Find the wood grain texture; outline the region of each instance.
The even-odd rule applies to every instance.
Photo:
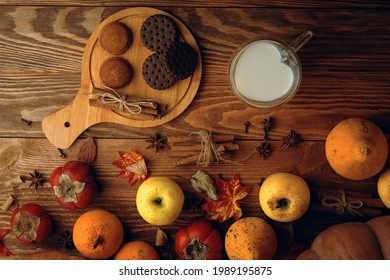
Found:
[[[284,131],[293,128],[298,128],[307,139],[322,140],[334,124],[348,116],[364,116],[378,123],[388,135],[390,129],[388,123],[390,81],[388,72],[390,57],[390,30],[387,20],[390,11],[386,9],[365,10],[353,9],[320,10],[312,9],[257,9],[169,8],[168,12],[179,18],[194,34],[199,45],[204,63],[201,85],[193,103],[175,122],[160,126],[158,130],[172,134],[193,131],[201,128],[218,132],[226,132],[244,137],[256,137],[260,129],[259,121],[270,114],[279,120],[280,129]],[[39,123],[27,128],[19,120],[23,114],[35,119],[41,119],[48,113],[57,111],[72,101],[80,85],[82,52],[89,36],[101,21],[121,8],[4,7],[1,12],[0,34],[2,42],[0,66],[1,75],[0,88],[0,100],[7,110],[1,112],[0,135],[24,136],[43,137]],[[275,110],[264,110],[247,107],[233,96],[227,80],[227,66],[231,55],[236,47],[247,39],[257,35],[272,36],[289,41],[306,29],[312,29],[315,37],[299,52],[303,67],[303,81],[297,95],[287,104]],[[136,129],[113,125],[97,125],[87,131],[97,137],[134,137],[152,134],[156,129]],[[242,122],[249,120],[254,124],[248,135],[243,133]]]
[[[258,0],[249,0],[245,1],[237,0],[206,1],[200,0],[183,1],[179,0],[163,0],[158,2],[151,0],[123,0],[119,1],[115,1],[115,6],[122,6],[126,7],[133,6],[148,6],[159,7],[164,6],[183,7],[266,7],[278,8],[283,7],[295,8],[297,7],[312,8],[344,8],[357,7],[384,8],[389,7],[389,3],[383,0],[381,1],[356,0],[352,1],[337,0],[319,1],[305,0],[297,2],[293,0],[278,0],[274,1]],[[65,1],[56,0],[52,1],[48,0],[1,0],[0,5],[36,5],[53,6],[57,5],[66,6],[113,6],[113,3],[101,0],[73,1]]]
[[[98,195],[88,209],[99,208],[105,209],[118,215],[124,225],[126,234],[126,240],[132,239],[145,240],[153,244],[157,227],[146,223],[139,215],[136,209],[135,200],[137,186],[132,187],[127,184],[127,180],[118,178],[119,170],[111,164],[119,158],[118,150],[128,151],[133,148],[142,153],[145,157],[149,175],[154,176],[168,176],[177,182],[185,192],[186,202],[183,212],[175,223],[161,228],[172,238],[180,227],[198,219],[202,219],[204,214],[196,204],[197,196],[190,186],[189,178],[199,169],[195,164],[187,166],[175,167],[174,161],[176,157],[171,156],[169,150],[155,154],[154,150],[146,148],[148,144],[144,139],[97,139],[98,155],[91,167],[97,179],[99,187]],[[60,234],[67,230],[71,231],[75,221],[85,210],[68,211],[54,201],[54,194],[48,182],[41,189],[28,188],[26,184],[16,189],[4,187],[4,182],[18,175],[27,175],[37,169],[47,180],[55,167],[64,165],[66,161],[76,159],[78,148],[82,140],[78,140],[67,152],[67,158],[61,158],[56,148],[51,145],[47,139],[15,138],[0,139],[0,203],[4,202],[10,194],[16,195],[20,205],[29,202],[34,202],[42,205],[51,217],[54,223],[54,230],[49,240],[32,247],[20,244],[12,235],[6,237],[5,244],[15,254],[24,254],[49,250],[61,250]],[[319,188],[327,188],[336,189],[340,188],[376,196],[376,177],[361,182],[347,181],[335,174],[326,161],[324,154],[324,143],[308,141],[303,143],[296,149],[279,149],[281,141],[272,141],[271,145],[275,150],[269,158],[264,159],[255,154],[240,165],[228,164],[213,165],[203,169],[213,177],[222,176],[225,180],[229,180],[239,171],[240,180],[243,185],[252,187],[250,194],[240,202],[244,216],[257,216],[262,215],[258,200],[259,181],[276,172],[289,172],[302,176],[307,182],[313,192]],[[228,160],[237,161],[251,154],[258,141],[239,141],[240,151],[233,154]],[[0,228],[8,228],[11,211],[0,211]],[[314,226],[304,230],[317,230],[319,226],[326,226],[325,220],[318,223],[309,220]],[[229,222],[215,225],[223,234],[226,230]],[[339,222],[345,220],[346,216],[339,216],[339,220],[332,217],[331,223]],[[303,234],[299,220],[296,235]],[[307,216],[321,214],[309,212]],[[320,203],[313,199],[313,203]]]
[[[66,211],[54,201],[54,196],[49,184],[38,190],[24,186],[17,189],[5,187],[5,182],[17,175],[27,175],[36,169],[48,178],[53,169],[76,157],[81,140],[92,134],[98,146],[98,156],[92,167],[99,184],[99,194],[90,208],[103,208],[117,214],[125,225],[126,239],[138,239],[154,243],[156,227],[145,223],[138,214],[135,205],[136,186],[128,186],[126,180],[116,178],[119,171],[111,163],[119,158],[117,150],[129,151],[132,147],[144,154],[150,175],[169,176],[181,185],[186,194],[186,207],[176,223],[162,228],[172,238],[179,227],[204,216],[199,207],[191,207],[198,198],[191,188],[188,180],[199,168],[195,165],[176,167],[174,154],[167,151],[156,154],[144,140],[158,132],[164,136],[187,134],[204,129],[209,131],[234,135],[240,147],[229,159],[239,160],[252,153],[263,137],[263,119],[271,116],[275,123],[270,135],[271,146],[275,149],[270,158],[263,159],[255,154],[241,165],[222,164],[204,169],[210,174],[228,179],[238,172],[242,184],[252,186],[252,191],[241,203],[245,216],[263,216],[258,203],[259,181],[275,172],[289,172],[302,176],[308,183],[312,191],[327,188],[361,192],[366,196],[377,197],[376,185],[379,174],[371,179],[357,182],[344,179],[334,173],[325,159],[324,140],[333,126],[347,117],[365,117],[379,125],[390,140],[390,27],[388,23],[390,5],[389,1],[271,1],[164,1],[115,1],[115,7],[108,1],[20,1],[0,0],[0,203],[4,202],[11,192],[17,196],[20,203],[33,202],[42,204],[54,220],[54,231],[47,242],[34,246],[26,246],[17,242],[10,234],[3,242],[14,254],[19,255],[60,249],[59,234],[66,230],[71,230],[74,222],[84,210],[72,212]],[[88,129],[70,148],[65,150],[67,158],[61,158],[57,149],[45,137],[40,123],[44,117],[70,104],[80,88],[83,52],[89,37],[103,20],[123,9],[140,5],[158,7],[178,18],[194,35],[200,49],[203,63],[201,86],[190,106],[175,120],[154,128],[133,128],[112,124],[99,124]],[[274,110],[249,108],[234,97],[228,84],[227,71],[229,60],[234,51],[242,42],[255,36],[277,37],[288,42],[307,29],[313,31],[314,37],[299,52],[303,70],[303,80],[299,91],[290,102]],[[308,214],[293,224],[296,239],[308,245],[318,232],[332,224],[361,219],[347,215],[335,215],[318,208],[318,202],[313,195],[313,205]],[[292,129],[299,133],[303,140],[297,149],[280,150],[281,140]],[[0,228],[8,228],[11,211],[0,211]],[[223,234],[231,222],[215,225]],[[244,128],[245,120],[251,123],[247,134]],[[274,227],[283,233],[283,226],[276,223]],[[33,121],[29,125],[20,118]],[[388,210],[380,209],[385,215]]]

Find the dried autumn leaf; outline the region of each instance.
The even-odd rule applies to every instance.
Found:
[[[225,181],[218,177],[215,178],[217,186],[217,194],[218,200],[213,200],[206,198],[206,203],[202,205],[202,209],[206,212],[206,219],[215,221],[219,222],[223,222],[227,220],[232,217],[237,220],[242,216],[242,212],[241,208],[239,204],[239,200],[244,199],[250,191],[251,187],[241,186],[237,173],[229,182]]]
[[[0,229],[0,256],[11,256],[12,254],[2,243],[3,238],[10,232],[11,232],[11,229]]]
[[[198,170],[197,173],[190,178],[190,182],[193,189],[197,192],[205,192],[208,197],[209,198],[213,200],[217,200],[216,191],[214,184],[214,180],[205,172],[201,170]]]
[[[80,146],[78,151],[77,158],[78,160],[83,161],[87,163],[92,163],[95,159],[97,155],[97,147],[94,139],[90,136],[82,142]]]
[[[164,231],[159,228],[157,228],[155,244],[157,246],[166,246],[168,242],[168,238]]]
[[[148,174],[145,162],[143,155],[142,155],[133,149],[128,153],[119,150],[120,159],[112,163],[113,165],[122,170],[118,176],[120,178],[128,178],[129,185],[132,186],[138,182],[143,182],[147,178]]]

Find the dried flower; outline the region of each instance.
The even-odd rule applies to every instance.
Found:
[[[150,136],[149,139],[148,139],[144,141],[150,144],[147,148],[148,149],[153,148],[151,149],[155,149],[156,153],[160,151],[164,150],[167,145],[166,143],[167,139],[167,137],[163,137],[159,134],[156,132],[154,136]]]
[[[270,146],[268,145],[267,141],[262,141],[256,148],[256,152],[263,158],[269,157],[271,154],[272,150]]]
[[[148,174],[145,162],[143,155],[142,155],[134,150],[132,150],[128,153],[121,151],[119,151],[120,159],[113,162],[113,165],[123,170],[121,172],[118,176],[120,178],[128,178],[129,185],[133,185],[138,182],[142,182],[146,179]]]
[[[289,134],[283,138],[283,141],[281,147],[285,149],[289,148],[290,147],[296,148],[301,141],[301,137],[300,134],[299,134],[293,130],[291,130]]]
[[[39,187],[43,187],[43,183],[47,181],[46,180],[45,177],[44,179],[41,173],[36,170],[34,170],[34,173],[30,173],[30,177],[26,179],[30,181],[31,181],[29,187],[35,187],[35,189],[38,189]]]

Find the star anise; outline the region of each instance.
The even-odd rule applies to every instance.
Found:
[[[296,131],[292,130],[291,130],[289,134],[287,136],[283,137],[283,141],[281,147],[285,149],[289,148],[290,147],[296,148],[301,141],[301,136]]]
[[[264,138],[265,140],[269,140],[269,133],[273,127],[273,125],[271,117],[269,117],[263,120],[264,126]]]
[[[160,151],[164,150],[167,145],[166,143],[167,139],[166,137],[162,137],[161,135],[156,132],[155,135],[148,137],[150,138],[145,141],[146,142],[150,144],[147,148],[148,149],[152,148],[153,150],[154,148],[157,154]]]
[[[267,141],[262,141],[256,148],[256,152],[263,158],[269,157],[271,154],[272,150],[270,146],[268,145]]]
[[[59,237],[58,241],[62,242],[62,248],[67,250],[71,250],[75,248],[73,241],[73,237],[71,232],[67,230],[65,230],[65,232],[60,234],[60,239]]]
[[[42,175],[41,173],[36,170],[34,170],[34,173],[30,173],[30,177],[27,178],[28,181],[32,181],[31,182],[29,186],[30,187],[34,187],[36,189],[40,188],[38,187],[43,187],[43,183],[47,181],[46,180]]]

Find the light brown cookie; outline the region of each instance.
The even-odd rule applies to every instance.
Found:
[[[128,61],[120,57],[113,57],[104,61],[101,66],[99,72],[100,78],[103,84],[109,87],[114,89],[123,87],[127,85],[130,81],[133,75],[132,68]]]
[[[105,25],[102,29],[99,34],[98,40],[102,48],[108,52],[112,54],[117,55],[124,53],[129,48],[132,41],[132,37],[130,29],[124,23],[118,22],[112,22]]]

